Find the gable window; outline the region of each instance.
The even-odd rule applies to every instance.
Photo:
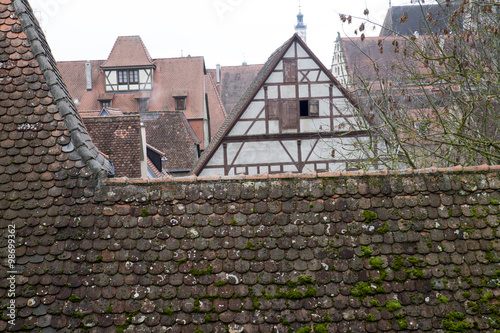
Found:
[[[300,117],[317,117],[319,114],[319,100],[301,100],[300,99],[299,104]]]
[[[127,84],[128,82],[128,71],[124,70],[121,70],[117,72],[118,78],[118,84]]]
[[[300,100],[300,106],[299,104],[300,110],[300,115],[301,117],[305,117],[309,116],[309,101],[307,100]]]
[[[101,109],[107,108],[111,107],[111,101],[101,101]]]
[[[186,97],[175,97],[175,110],[186,110]]]
[[[118,84],[122,85],[129,84],[135,84],[139,83],[139,71],[137,70],[121,70],[117,71],[118,80]]]

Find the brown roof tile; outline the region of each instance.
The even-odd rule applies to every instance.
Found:
[[[125,67],[142,67],[153,66],[153,61],[142,40],[139,36],[121,36],[117,38],[108,59],[101,65],[102,68]]]

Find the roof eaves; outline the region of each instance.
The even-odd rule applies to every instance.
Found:
[[[27,0],[13,0],[13,5],[23,29],[31,46],[31,50],[36,59],[48,85],[61,115],[64,119],[66,125],[70,134],[72,143],[85,164],[96,174],[98,178],[105,178],[114,175],[114,170],[113,165],[100,153],[91,140],[89,136],[58,70],[50,48]]]

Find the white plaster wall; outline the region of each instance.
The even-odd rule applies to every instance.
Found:
[[[278,99],[278,86],[269,86],[268,89],[268,99]]]
[[[261,121],[256,121],[250,129],[248,133],[248,135],[253,135],[266,134],[266,131],[265,120]]]
[[[296,89],[295,85],[282,85],[281,87],[280,85],[281,98],[295,98],[296,96]]]
[[[269,132],[271,134],[278,134],[279,132],[279,121],[277,120],[270,120],[269,122],[268,120]]]
[[[298,148],[297,141],[295,140],[290,140],[288,141],[282,141],[283,145],[286,149],[292,158],[293,160],[297,161],[298,159]]]
[[[283,83],[283,72],[272,72],[271,74],[266,81],[266,83]]]
[[[228,143],[227,146],[227,159],[228,163],[232,163],[232,162],[235,158],[235,157],[243,143],[238,143],[238,142],[236,143]],[[241,155],[241,152],[240,153]]]
[[[265,97],[264,90],[262,87],[257,93],[254,98],[255,99],[263,100]]]
[[[290,172],[288,171],[294,172],[298,172],[298,170],[296,166],[294,165],[284,165],[283,168],[284,172]]]
[[[329,97],[330,92],[329,91],[329,85],[327,84],[312,84],[311,87],[311,97]]]
[[[207,166],[222,165],[224,164],[223,153],[223,147],[221,146],[220,145],[212,156],[210,160],[208,161]]]
[[[300,119],[300,125],[301,131],[302,133],[319,132],[329,132],[330,130],[330,120],[328,119],[306,118],[304,119]]]
[[[206,168],[202,170],[199,176],[205,176],[220,175],[224,175],[224,169],[222,168],[218,168],[208,169]]]
[[[265,102],[261,101],[257,101],[259,102],[252,102],[248,107],[243,113],[240,118],[243,119],[250,119],[257,118],[258,114],[263,110],[265,106]]]
[[[116,71],[105,71],[105,77],[109,78],[108,79],[109,84],[117,84],[117,78]]]
[[[299,85],[299,98],[309,98],[309,88],[307,84],[301,84],[303,85]]]
[[[290,47],[286,53],[285,52],[284,58],[291,58],[295,57],[295,44],[297,43],[294,43],[290,45]]]
[[[228,136],[235,136],[244,135],[247,130],[252,123],[253,122],[247,121],[238,121],[231,130],[228,134]]]
[[[248,142],[244,143],[243,149],[238,156],[234,164],[255,164],[270,163],[289,162],[290,159],[279,142],[271,141],[262,141],[260,142]],[[229,151],[229,144],[228,149]]]
[[[319,69],[319,67],[316,62],[312,59],[310,58],[306,58],[308,59],[298,59],[298,68],[299,70],[306,69]]]
[[[283,62],[281,59],[277,65],[276,64],[275,70],[282,70],[283,68]]]
[[[330,116],[330,102],[329,98],[322,98],[324,99],[319,99],[319,116]]]
[[[299,45],[301,44],[297,44],[297,57],[309,57],[309,56],[305,50]]]

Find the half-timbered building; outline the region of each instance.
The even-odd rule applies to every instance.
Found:
[[[359,142],[367,139],[368,133],[359,128],[360,116],[355,102],[348,93],[318,59],[296,33],[271,56],[226,120],[194,168],[195,175],[223,175],[277,173],[289,172],[296,173],[332,170],[345,170],[355,167],[361,160],[369,158],[362,151],[355,148]]]

